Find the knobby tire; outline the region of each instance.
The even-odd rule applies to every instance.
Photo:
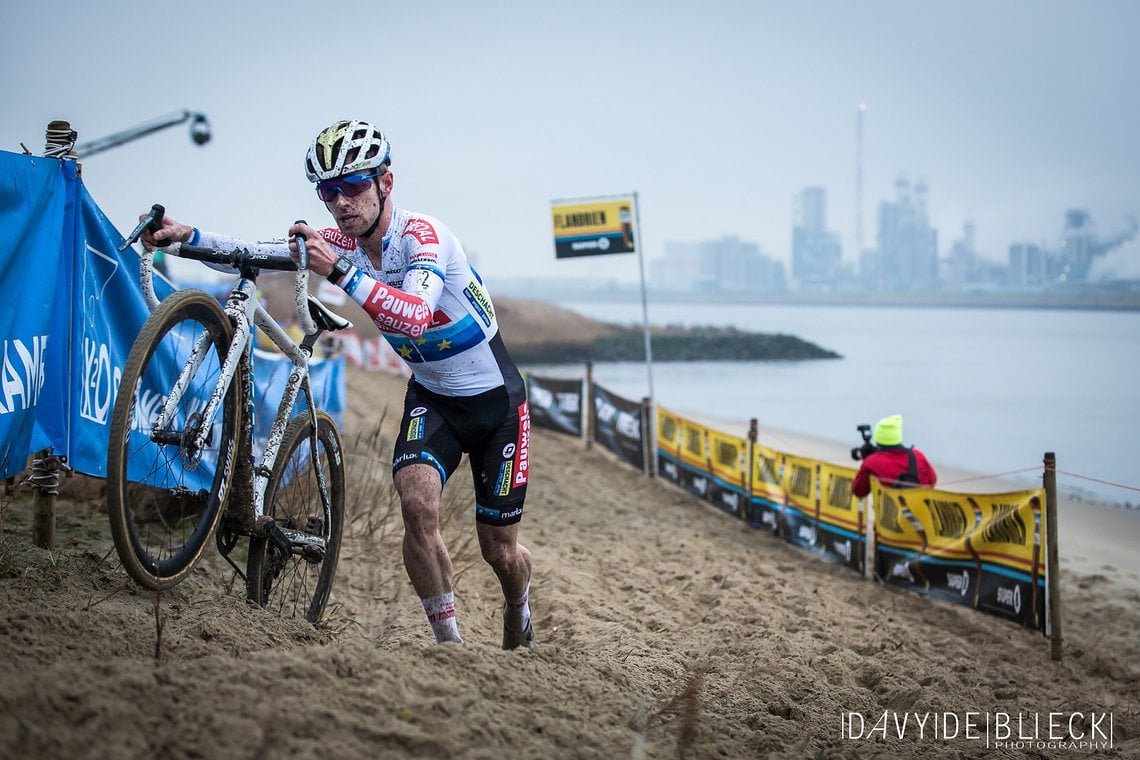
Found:
[[[247,591],[251,600],[285,617],[303,617],[314,624],[320,621],[328,601],[338,561],[344,515],[345,481],[343,451],[336,423],[327,413],[320,411],[316,413],[318,456],[311,457],[311,411],[305,411],[289,423],[283,436],[280,450],[269,479],[266,495],[266,514],[283,528],[319,535],[327,540],[323,559],[314,563],[294,553],[284,552],[271,539],[254,537],[250,542],[247,569]],[[330,504],[331,520],[326,524],[318,483],[313,466],[314,461],[322,468]]]
[[[168,589],[183,580],[199,561],[218,522],[232,472],[240,404],[240,381],[235,375],[219,409],[220,435],[217,423],[202,457],[184,442],[157,444],[150,440],[151,425],[184,365],[170,356],[182,356],[202,331],[210,336],[205,359],[193,377],[192,386],[205,388],[207,397],[218,380],[220,366],[233,340],[233,327],[216,299],[203,291],[190,289],[171,293],[146,320],[128,356],[115,401],[110,430],[107,469],[107,495],[110,524],[116,550],[127,574],[144,588],[157,591]],[[181,437],[193,415],[205,405],[186,395],[166,432],[169,437]],[[212,476],[207,473],[211,460],[217,461]]]

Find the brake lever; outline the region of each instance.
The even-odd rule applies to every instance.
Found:
[[[165,212],[164,206],[160,204],[154,204],[148,214],[143,218],[132,232],[116,250],[120,253],[138,240],[144,230],[148,230],[153,233],[158,231],[161,227]]]

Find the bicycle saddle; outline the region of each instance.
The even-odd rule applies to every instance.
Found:
[[[307,298],[309,312],[315,324],[322,330],[332,331],[348,329],[353,326],[352,322],[340,316],[332,311],[311,294]]]

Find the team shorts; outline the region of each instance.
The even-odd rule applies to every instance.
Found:
[[[427,464],[436,468],[444,485],[458,467],[463,453],[468,453],[475,493],[477,522],[501,526],[515,524],[521,520],[530,470],[529,449],[530,427],[529,409],[522,383],[506,385],[472,396],[460,397],[441,396],[428,390],[412,379],[408,385],[399,435],[394,446],[393,473],[411,464]]]

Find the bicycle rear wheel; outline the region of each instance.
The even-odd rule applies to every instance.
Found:
[[[203,423],[201,415],[220,377],[220,368],[233,339],[233,327],[217,301],[204,291],[190,289],[170,294],[146,320],[131,350],[118,389],[110,428],[107,470],[108,513],[115,547],[126,572],[138,583],[149,590],[164,590],[182,581],[197,563],[218,521],[232,472],[240,399],[240,380],[236,375],[224,397],[203,448],[195,445],[192,439]],[[185,373],[185,388],[173,406],[168,424],[157,427],[164,406],[174,394],[181,373]],[[183,370],[196,347],[200,362],[192,372]]]
[[[316,413],[316,456],[313,450],[310,410],[290,421],[283,436],[280,452],[270,476],[266,496],[266,513],[285,534],[301,538],[314,537],[323,539],[323,550],[310,549],[307,553],[298,543],[288,552],[271,539],[254,537],[250,542],[247,570],[247,589],[251,600],[286,617],[303,617],[315,624],[321,619],[329,597],[338,561],[344,514],[345,480],[342,447],[335,421],[323,410]],[[316,469],[322,474],[329,507],[327,517]]]

